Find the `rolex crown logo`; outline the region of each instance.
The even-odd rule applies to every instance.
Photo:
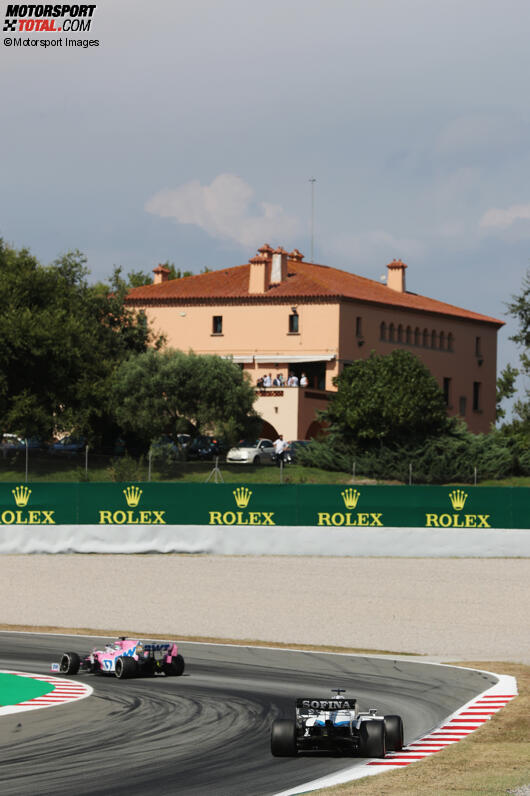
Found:
[[[237,487],[233,492],[235,499],[238,508],[246,508],[250,500],[252,493],[253,492],[246,487]]]
[[[459,511],[463,509],[466,501],[469,495],[463,491],[465,490],[456,489],[449,493],[449,498],[453,507],[453,509]]]
[[[352,509],[356,508],[358,501],[360,497],[360,493],[357,489],[348,488],[341,492],[341,494],[345,505],[347,509]]]
[[[142,490],[134,486],[130,486],[123,490],[128,507],[134,508],[138,506],[142,494]]]
[[[32,491],[32,490],[25,486],[21,485],[12,490],[12,492],[16,505],[19,507],[25,507],[27,504]]]

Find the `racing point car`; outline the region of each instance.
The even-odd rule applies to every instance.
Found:
[[[403,723],[401,717],[397,715],[378,716],[377,709],[373,708],[366,712],[358,712],[356,699],[343,697],[343,689],[334,689],[335,698],[296,699],[295,719],[278,719],[273,722],[271,734],[271,751],[273,756],[295,756],[300,751],[318,750],[346,754],[357,754],[363,757],[384,757],[387,751],[400,751],[403,747]]]
[[[126,679],[139,676],[152,676],[163,673],[167,676],[179,676],[183,674],[185,666],[183,655],[179,654],[177,644],[171,641],[156,641],[148,642],[120,637],[116,641],[107,643],[104,649],[95,649],[83,658],[75,652],[64,652],[59,663],[52,664],[52,671],[57,671],[62,674],[74,675],[81,671],[93,673],[106,673],[113,674],[120,679]]]

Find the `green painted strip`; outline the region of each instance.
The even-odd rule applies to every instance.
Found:
[[[6,706],[15,705],[34,698],[42,696],[54,690],[54,685],[28,677],[23,677],[7,673],[0,673],[0,706]]]

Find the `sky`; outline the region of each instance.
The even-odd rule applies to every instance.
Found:
[[[314,0],[192,0],[104,0],[94,5],[89,33],[4,32],[0,52],[0,138],[3,154],[0,169],[0,237],[17,248],[26,247],[45,265],[72,248],[85,252],[93,281],[108,279],[114,267],[147,271],[166,261],[195,272],[245,263],[262,243],[300,249],[310,260],[312,241],[315,261],[379,280],[394,257],[407,262],[407,289],[507,321],[499,335],[499,370],[518,361],[518,349],[509,339],[517,324],[506,315],[506,303],[520,291],[530,260],[530,103],[528,99],[530,4],[525,0]],[[37,40],[37,45],[6,46],[6,36]],[[66,47],[65,38],[98,41],[98,46]],[[40,40],[60,38],[63,45],[43,47]],[[2,19],[9,5],[1,0]]]

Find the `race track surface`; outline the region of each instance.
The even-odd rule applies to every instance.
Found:
[[[494,683],[496,678],[478,672],[387,658],[372,658],[245,647],[184,643],[180,647],[187,664],[184,677],[118,681],[113,677],[82,675],[75,678],[92,685],[95,694],[79,703],[4,717],[0,720],[1,770],[2,796],[26,796],[52,794],[161,794],[235,796],[266,796],[351,766],[355,759],[308,754],[294,759],[273,758],[268,747],[272,719],[290,713],[296,696],[331,696],[330,688],[346,688],[348,695],[358,697],[361,710],[376,706],[381,712],[402,714],[407,743],[423,735],[450,713]],[[61,651],[88,652],[92,646],[101,644],[102,639],[1,632],[0,637],[0,668],[48,675],[51,662],[59,660]]]

